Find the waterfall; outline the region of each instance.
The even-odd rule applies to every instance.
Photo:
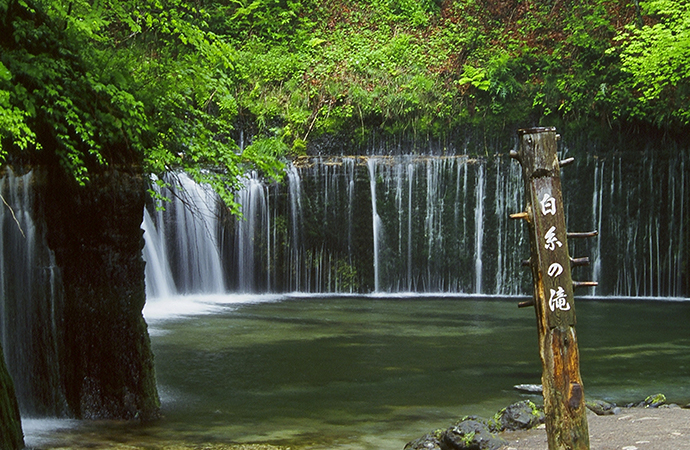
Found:
[[[176,291],[174,280],[168,262],[166,247],[165,230],[163,226],[159,231],[155,225],[154,220],[148,209],[145,209],[143,222],[141,227],[144,231],[145,245],[143,253],[143,257],[146,262],[145,274],[146,280],[146,292],[147,298],[170,298]],[[162,223],[159,210],[159,223]]]
[[[485,187],[484,166],[480,165],[477,172],[476,191],[475,224],[475,293],[479,294],[483,293],[482,286],[483,267],[482,258],[482,250],[484,235],[484,193]]]
[[[412,291],[414,286],[412,277],[413,263],[413,247],[412,243],[413,237],[413,227],[412,229],[413,219],[412,199],[413,191],[414,166],[411,162],[407,164],[408,191],[407,192],[408,197],[407,210],[407,278],[407,290]]]
[[[290,260],[293,272],[293,277],[289,277],[290,281],[290,290],[299,290],[301,277],[301,256],[300,247],[301,241],[300,237],[302,220],[301,221],[302,207],[301,181],[299,172],[295,166],[291,166],[288,171],[287,175],[289,187],[290,209],[291,224],[289,238]]]
[[[244,186],[237,194],[238,203],[245,206],[243,216],[236,218],[235,237],[235,244],[238,249],[237,255],[238,261],[236,262],[238,281],[238,291],[245,293],[257,291],[261,267],[256,267],[260,260],[260,256],[253,245],[258,239],[262,238],[266,241],[267,261],[271,261],[271,243],[272,237],[269,217],[269,206],[267,192],[267,188],[259,179],[255,171],[245,179]],[[270,276],[265,279],[266,289],[270,290],[271,284]],[[270,265],[265,264],[266,273],[270,273]],[[263,232],[263,236],[257,235]]]
[[[41,216],[36,209],[40,207],[33,188],[37,178],[33,171],[19,176],[9,168],[0,179],[0,193],[2,197],[0,208],[0,337],[8,369],[13,378],[21,412],[24,417],[49,416],[60,416],[66,413],[65,393],[61,383],[61,370],[59,359],[62,343],[59,325],[63,303],[63,291],[60,271],[56,266],[53,252],[48,248],[44,225],[36,218]]]
[[[372,225],[373,247],[373,259],[374,281],[374,292],[380,292],[380,278],[379,265],[381,230],[381,220],[378,214],[377,209],[376,182],[376,162],[373,158],[368,160],[367,164],[369,172],[370,182],[371,201],[372,211]]]
[[[602,211],[603,207],[602,194],[601,190],[603,185],[604,162],[600,165],[595,165],[593,178],[594,184],[594,189],[592,205],[592,219],[593,217],[592,229],[597,231],[602,229]],[[592,272],[594,281],[601,279],[601,248],[602,236],[600,232],[596,238],[596,242],[593,248],[591,259],[593,267]]]
[[[148,237],[169,241],[159,250],[152,246],[150,254],[159,254],[170,260],[158,271],[153,263],[146,276],[163,277],[162,285],[169,285],[168,273],[172,274],[172,295],[184,292],[183,286],[200,284],[181,277],[179,265],[189,265],[194,256],[184,256],[174,248],[194,242],[203,247],[217,269],[212,278],[226,283],[202,283],[213,291],[246,292],[447,292],[495,295],[530,294],[532,274],[520,265],[529,255],[528,231],[522,222],[508,220],[508,216],[525,208],[520,167],[503,154],[489,159],[472,159],[465,156],[408,156],[308,157],[288,167],[284,184],[267,184],[253,173],[237,196],[244,218],[224,217],[218,221],[219,204],[209,200],[207,190],[202,190],[206,212],[192,215],[178,210],[196,204],[194,199],[179,203],[175,197],[164,213],[151,213],[142,225],[148,230],[152,221],[156,228]],[[588,292],[598,295],[635,296],[687,296],[686,251],[688,206],[687,156],[681,153],[663,160],[652,155],[615,154],[584,157],[561,172],[569,231],[600,230],[595,239],[570,241],[572,257],[591,256],[592,267],[574,268],[574,279],[599,281],[599,287]],[[204,217],[203,233],[193,233],[186,222]],[[210,250],[220,234],[221,255]],[[158,293],[157,283],[148,283]],[[195,192],[193,185],[184,191]]]
[[[142,227],[146,244],[143,256],[147,263],[146,274],[147,294],[150,298],[167,297],[183,294],[214,293],[226,292],[218,236],[220,226],[217,196],[206,186],[196,184],[186,174],[172,174],[166,179],[167,187],[157,188],[159,195],[167,199],[164,210],[151,212],[149,207],[145,212]]]
[[[182,174],[171,174],[157,194],[169,199],[162,211],[149,204],[143,212],[146,270],[147,307],[158,299],[190,294],[290,292],[431,292],[499,295],[529,294],[532,274],[521,268],[521,260],[529,257],[528,232],[523,222],[507,220],[508,215],[525,208],[520,168],[505,155],[475,159],[464,156],[408,156],[336,157],[311,158],[288,167],[285,183],[265,183],[257,173],[250,174],[236,197],[244,217],[231,217],[213,192]],[[574,268],[574,280],[598,280],[599,286],[591,292],[601,296],[688,297],[690,186],[688,154],[680,151],[656,154],[616,153],[583,156],[561,173],[569,231],[599,230],[597,238],[569,242],[572,257],[591,256],[592,267]],[[40,189],[44,181],[38,172],[16,173],[7,168],[0,179],[0,193],[6,203],[0,204],[0,338],[24,417],[67,415],[60,356],[65,352],[60,320],[64,317],[62,275],[48,245]]]

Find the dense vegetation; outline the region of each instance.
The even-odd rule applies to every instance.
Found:
[[[687,132],[690,119],[690,6],[683,0],[334,0],[0,0],[0,157],[29,157],[58,161],[83,184],[91,171],[107,165],[136,165],[148,173],[160,173],[171,168],[184,168],[199,180],[212,182],[230,204],[235,177],[252,167],[276,176],[280,156],[303,153],[316,138],[335,134],[346,136],[355,144],[371,135],[437,137],[470,128],[484,134],[513,133],[516,126],[554,125],[564,132],[599,134],[657,130],[674,136]]]

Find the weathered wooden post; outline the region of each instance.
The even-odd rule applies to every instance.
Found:
[[[567,233],[561,189],[560,168],[573,160],[559,161],[556,152],[558,136],[554,128],[532,128],[517,131],[520,139],[518,152],[511,151],[511,157],[518,160],[522,167],[525,186],[526,207],[524,212],[512,214],[511,218],[525,220],[529,225],[531,256],[527,263],[532,269],[534,288],[534,297],[532,301],[522,303],[518,306],[535,306],[537,319],[540,357],[543,365],[542,381],[549,450],[576,450],[589,449],[589,437],[583,386],[579,366],[579,354],[575,328],[576,320],[573,296],[574,287],[596,285],[592,282],[574,283],[571,277],[571,264],[580,265],[587,262],[586,258],[574,260],[569,257],[567,238],[586,237],[597,233]]]

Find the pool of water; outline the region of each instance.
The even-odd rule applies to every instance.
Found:
[[[541,367],[538,354],[534,309],[517,309],[517,299],[452,296],[237,296],[183,297],[149,302],[145,312],[150,329],[164,418],[150,425],[111,422],[70,422],[69,428],[31,423],[26,443],[44,449],[58,446],[95,447],[116,443],[151,445],[163,442],[260,442],[288,445],[295,449],[402,449],[407,442],[467,414],[489,416],[510,403],[525,398],[540,399],[514,390],[513,385],[540,382]],[[648,395],[663,391],[672,402],[690,403],[690,302],[607,300],[588,299],[577,302],[578,334],[586,396],[622,403],[642,400]]]

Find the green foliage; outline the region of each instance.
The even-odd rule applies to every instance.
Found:
[[[590,128],[603,132],[643,121],[661,128],[690,125],[690,6],[679,0],[642,0],[639,16],[634,6],[622,0],[586,0],[556,5],[552,2],[505,0],[471,0],[460,2],[393,0],[247,0],[186,2],[181,0],[0,0],[0,19],[8,32],[0,36],[0,156],[25,155],[57,160],[84,185],[90,172],[108,165],[140,166],[148,174],[180,169],[214,186],[233,209],[233,194],[246,170],[256,170],[269,177],[280,178],[282,158],[306,154],[310,140],[323,134],[349,132],[363,143],[370,134],[440,136],[467,125],[493,135],[514,126],[555,125],[570,130]],[[246,135],[244,151],[235,141],[238,125]]]
[[[690,124],[690,6],[686,1],[670,0],[650,0],[641,4],[643,12],[649,17],[648,23],[641,27],[630,24],[618,38],[622,45],[621,54],[623,70],[631,75],[633,86],[636,91],[638,103],[634,115],[642,117],[653,116],[655,121],[661,122],[669,120],[678,122],[684,125]],[[619,51],[614,48],[612,52]]]
[[[0,155],[22,152],[48,160],[54,157],[83,185],[87,183],[90,172],[111,164],[143,167],[144,172],[159,174],[172,170],[185,170],[198,181],[211,184],[234,210],[233,194],[246,170],[262,170],[274,178],[282,155],[278,152],[241,152],[231,137],[239,106],[235,97],[237,77],[234,67],[235,49],[210,28],[211,15],[200,5],[177,0],[147,0],[143,2],[106,0],[100,2],[51,0],[19,1],[1,0],[0,16],[10,32],[0,37],[0,119],[2,144]]]
[[[7,146],[3,146],[3,141],[7,140],[10,146],[14,146],[20,150],[23,151],[32,146],[40,149],[40,143],[37,142],[35,134],[27,123],[28,112],[12,105],[10,101],[11,94],[6,83],[11,81],[12,76],[9,70],[0,61],[0,82],[4,83],[0,91],[0,166],[3,163],[7,154]]]
[[[462,76],[457,81],[457,85],[469,85],[481,91],[488,91],[491,86],[491,81],[487,77],[486,69],[480,68],[475,68],[470,65],[465,65]]]

